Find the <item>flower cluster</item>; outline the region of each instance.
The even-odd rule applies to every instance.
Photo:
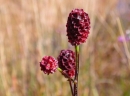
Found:
[[[66,79],[67,77],[70,85],[72,96],[78,96],[78,81],[79,65],[79,45],[85,42],[88,36],[90,29],[90,21],[89,17],[87,13],[85,13],[83,9],[75,9],[71,11],[68,17],[67,24],[66,23],[68,41],[71,45],[75,47],[75,52],[74,52],[71,50],[62,50],[57,58],[57,60],[54,58],[50,56],[47,56],[43,57],[40,63],[41,70],[46,74],[48,74],[48,75],[53,73],[58,69]]]
[[[75,65],[76,67],[75,59],[75,55],[73,51],[71,50],[61,50],[60,55],[58,57],[58,62],[59,68],[61,68],[65,74],[66,73],[69,77],[73,77],[75,74]]]
[[[85,42],[88,36],[90,28],[90,20],[88,14],[83,11],[83,9],[75,9],[71,11],[68,17],[67,24],[66,24],[68,40],[71,44],[71,45],[75,46]],[[55,72],[58,66],[59,66],[59,67],[67,76],[72,77],[75,75],[76,62],[75,57],[75,53],[71,50],[61,50],[61,51],[57,59],[57,60],[54,58],[50,56],[47,56],[43,57],[41,63],[40,61],[41,70],[46,74],[51,74]]]
[[[72,10],[68,17],[68,20],[66,25],[67,29],[67,34],[69,42],[73,45],[78,45],[85,42],[88,36],[90,28],[90,20],[88,14],[83,11],[83,9],[75,9],[73,10]]]
[[[46,56],[44,57],[43,57],[40,63],[41,70],[46,74],[49,74],[47,75],[54,73],[56,70],[58,66],[58,61],[54,58],[50,56]]]

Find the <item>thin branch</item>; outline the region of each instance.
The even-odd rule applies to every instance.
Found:
[[[71,92],[72,96],[74,96],[73,88],[71,80],[67,80],[69,81],[70,89],[71,87]]]

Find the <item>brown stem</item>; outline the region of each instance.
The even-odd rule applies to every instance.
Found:
[[[74,96],[74,94],[72,84],[71,80],[67,80],[69,81],[70,89],[71,87],[71,92],[72,96]]]
[[[74,96],[78,96],[78,80],[79,68],[79,46],[76,45],[75,47],[76,59],[76,65],[75,74],[75,78],[74,79],[77,83],[74,84]]]

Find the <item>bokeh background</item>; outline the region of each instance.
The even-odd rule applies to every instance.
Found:
[[[66,24],[68,15],[71,10],[75,8],[81,8],[89,14],[91,22],[91,30],[88,38],[86,43],[82,44],[80,50],[80,65],[79,88],[79,96],[130,96],[130,0],[0,0],[0,96],[71,96],[69,85],[66,79],[57,71],[55,74],[47,76],[40,69],[39,63],[44,55],[53,55],[56,59],[61,49],[74,49],[68,42],[66,35]]]

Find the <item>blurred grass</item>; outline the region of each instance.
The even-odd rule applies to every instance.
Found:
[[[83,8],[90,15],[91,21],[91,32],[88,39],[86,43],[81,45],[80,62],[79,90],[79,96],[130,96],[130,82],[129,59],[126,55],[123,43],[117,41],[118,36],[121,35],[121,31],[122,29],[125,35],[125,30],[130,27],[130,21],[129,21],[122,17],[119,17],[118,21],[123,25],[119,26],[117,22],[118,17],[116,8],[117,4],[117,0],[70,0],[20,0],[0,0],[0,67],[1,65],[0,74],[0,96],[70,96],[70,91],[67,80],[60,75],[57,71],[54,75],[47,76],[40,71],[39,63],[42,57],[46,55],[52,55],[55,57],[57,57],[60,50],[65,49],[74,49],[67,41],[66,32],[66,27],[67,17],[70,11],[75,8]],[[126,42],[126,48],[128,48],[128,42]],[[124,1],[128,3],[128,0]],[[125,18],[126,16],[129,14],[125,14]]]

